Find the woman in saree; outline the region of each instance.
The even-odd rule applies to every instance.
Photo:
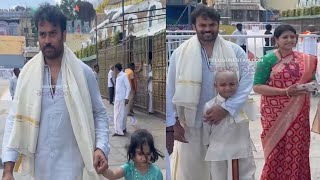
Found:
[[[304,84],[312,81],[316,68],[317,57],[293,51],[297,41],[296,29],[289,25],[280,25],[275,29],[274,34],[277,46],[277,50],[264,56],[257,64],[254,80],[254,91],[261,95],[261,102],[260,106],[261,118],[261,122],[263,130],[261,136],[264,153],[265,162],[260,180],[311,180],[309,159],[310,137],[310,124],[309,120],[310,104],[310,95],[308,91],[296,89],[298,84]]]

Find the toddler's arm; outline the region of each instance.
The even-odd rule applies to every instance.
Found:
[[[124,170],[120,167],[112,170],[110,169],[105,170],[105,171],[101,174],[105,177],[110,180],[114,180],[119,179],[123,177],[124,177]]]

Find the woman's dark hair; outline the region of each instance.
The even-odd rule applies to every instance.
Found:
[[[193,25],[194,24],[195,26],[196,22],[196,18],[201,16],[204,17],[208,18],[219,23],[220,21],[220,16],[219,12],[214,9],[213,7],[209,7],[204,5],[198,5],[193,11],[191,15],[191,20]]]
[[[145,154],[143,151],[143,145],[146,144],[150,147],[151,157],[151,162],[153,163],[157,161],[159,156],[162,158],[164,158],[164,156],[160,151],[155,148],[154,143],[153,136],[145,129],[140,129],[133,132],[133,134],[131,136],[130,144],[128,148],[127,155],[128,161],[133,160],[136,154],[136,149],[139,148],[140,148],[141,152],[142,152]]]
[[[62,32],[64,32],[66,29],[66,23],[67,19],[66,17],[59,8],[53,5],[48,4],[50,3],[45,3],[41,5],[40,5],[39,9],[36,12],[34,16],[35,24],[38,31],[38,23],[42,21],[47,21],[54,25],[55,26],[59,25]]]
[[[120,71],[122,71],[122,64],[118,63],[114,66],[114,67]]]
[[[279,38],[281,35],[282,34],[286,31],[290,31],[294,33],[295,34],[296,34],[296,30],[290,25],[284,24],[286,25],[279,25],[279,26],[275,28],[274,32],[274,36],[275,38]]]

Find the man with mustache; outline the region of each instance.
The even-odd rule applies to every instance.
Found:
[[[66,39],[66,17],[58,7],[44,3],[37,11],[34,18],[38,31],[38,37],[41,51],[24,66],[19,76],[13,105],[7,119],[3,142],[2,160],[4,163],[3,180],[13,180],[13,170],[18,171],[24,175],[28,174],[36,180],[80,180],[85,179],[96,180],[101,178],[101,173],[108,168],[108,161],[107,157],[110,150],[108,138],[109,134],[107,116],[101,97],[97,82],[91,68],[78,59],[74,54],[64,43]]]
[[[210,173],[211,169],[209,163],[205,161],[205,157],[207,150],[203,137],[203,122],[214,124],[219,124],[226,116],[230,115],[234,117],[238,115],[241,107],[244,105],[252,88],[253,80],[253,75],[248,69],[248,62],[247,57],[242,48],[235,44],[225,40],[218,34],[219,30],[220,14],[214,9],[200,4],[192,13],[191,19],[196,34],[177,48],[171,56],[167,79],[166,102],[167,106],[166,113],[167,129],[167,147],[172,159],[171,169],[172,179],[177,180],[209,180],[214,178],[214,174]],[[239,84],[237,92],[221,105],[215,105],[209,109],[206,113],[203,113],[203,108],[206,102],[217,95],[215,91],[211,88],[217,72],[231,70],[237,73]]]

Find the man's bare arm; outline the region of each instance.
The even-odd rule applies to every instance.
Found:
[[[5,162],[4,164],[3,177],[7,176],[8,175],[13,175],[13,171],[15,164],[15,162],[8,161],[10,162]]]

